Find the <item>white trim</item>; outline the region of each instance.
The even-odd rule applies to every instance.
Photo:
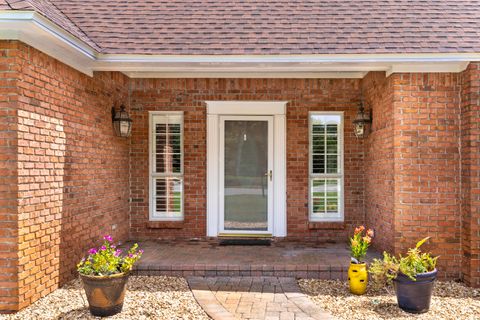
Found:
[[[344,182],[345,173],[344,170],[344,155],[345,151],[344,146],[344,111],[310,111],[308,114],[309,146],[309,177],[308,200],[308,209],[309,221],[316,222],[343,222],[345,217],[344,210],[345,197]],[[335,115],[340,116],[341,120],[338,130],[338,137],[337,150],[341,151],[340,164],[340,174],[313,174],[312,171],[312,130],[311,115]],[[311,181],[316,178],[325,178],[340,179],[340,183],[341,193],[339,201],[339,214],[338,218],[332,218],[328,217],[324,218],[312,218],[312,188]]]
[[[207,105],[207,114],[230,115],[284,115],[286,112],[286,105],[289,101],[205,101]]]
[[[291,72],[279,71],[264,72],[254,71],[249,72],[241,71],[233,72],[229,71],[219,72],[220,71],[210,72],[206,71],[188,72],[169,72],[167,71],[163,72],[159,71],[153,72],[136,72],[124,71],[122,72],[130,78],[164,78],[168,79],[177,78],[217,78],[234,79],[241,78],[246,79],[257,78],[280,79],[284,78],[291,79],[362,79],[368,72],[364,71],[354,72],[317,72],[313,71],[309,72],[289,71]]]
[[[66,64],[92,77],[94,71],[120,71],[133,78],[199,77],[216,78],[360,78],[370,71],[384,71],[389,74],[399,72],[459,72],[464,70],[470,61],[480,61],[480,52],[466,53],[395,54],[321,54],[291,55],[157,55],[135,54],[102,54],[88,44],[74,36],[38,13],[31,11],[0,10],[0,39],[19,40],[40,50]]]
[[[286,237],[287,233],[286,197],[286,121],[286,115],[283,114],[274,116],[274,178],[277,182],[274,187],[274,199],[276,199],[273,207],[275,218],[273,228],[273,235],[280,237]]]
[[[285,111],[286,101],[206,101],[207,107],[207,236],[212,237],[217,237],[220,231],[219,210],[220,179],[219,175],[220,159],[220,115],[246,115],[251,112],[249,115],[256,115],[273,116],[273,204],[272,230],[275,237],[283,237],[287,236],[286,197],[286,122]]]
[[[275,175],[273,160],[274,160],[274,145],[273,124],[274,116],[267,116],[223,115],[219,116],[220,125],[219,132],[220,132],[219,139],[219,165],[218,170],[219,174],[219,178],[218,182],[219,186],[219,196],[218,200],[219,206],[219,233],[222,234],[268,234],[273,234],[273,223],[274,219],[273,215],[274,209],[274,191],[275,187],[273,179]],[[225,156],[225,151],[224,147],[225,139],[225,120],[253,121],[260,120],[266,121],[268,125],[268,141],[267,160],[268,158],[267,173],[272,169],[273,175],[272,181],[267,179],[268,186],[267,191],[267,230],[260,231],[246,230],[226,230],[224,224],[225,213],[224,210],[224,193],[225,189],[224,182],[225,175],[224,177],[225,164],[223,160]]]
[[[184,115],[183,111],[149,111],[148,114],[149,118],[148,137],[149,170],[149,221],[183,221],[185,214],[184,205],[185,191],[184,168]],[[180,143],[181,161],[181,173],[177,174],[173,174],[158,173],[154,172],[153,168],[155,160],[155,142],[154,138],[155,134],[155,117],[165,117],[167,116],[181,116],[180,127],[181,139]],[[181,217],[160,217],[155,215],[155,196],[156,192],[154,192],[155,188],[155,178],[160,177],[174,177],[176,176],[182,179]]]
[[[217,156],[219,153],[219,115],[207,115],[207,236],[211,237],[215,237],[218,235],[219,215],[218,201],[219,187],[218,181],[219,181],[218,173],[219,163],[219,157]]]

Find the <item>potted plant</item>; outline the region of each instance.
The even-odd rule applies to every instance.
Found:
[[[373,235],[373,230],[369,229],[366,232],[364,226],[360,226],[355,229],[353,237],[350,238],[351,260],[348,272],[348,278],[350,291],[354,294],[361,295],[365,293],[368,281],[368,276],[366,264],[362,259],[365,257]]]
[[[425,253],[421,252],[420,247],[430,238],[428,237],[419,241],[414,248],[409,249],[406,256],[400,256],[397,258],[385,252],[383,254],[383,259],[374,259],[370,266],[369,272],[376,287],[389,286],[393,281],[399,307],[403,310],[410,313],[423,313],[428,311],[429,309],[434,282],[437,275],[436,265],[438,257],[434,257],[429,253]]]
[[[134,244],[123,256],[121,249],[117,249],[110,235],[105,236],[103,245],[99,248],[91,248],[88,252],[88,256],[82,259],[76,267],[81,277],[89,305],[89,309],[92,315],[101,317],[114,315],[121,312],[129,274],[135,263],[141,256],[144,250],[138,250],[138,245]]]

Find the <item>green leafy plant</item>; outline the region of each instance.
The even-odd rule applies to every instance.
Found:
[[[143,253],[143,250],[138,250],[138,244],[135,243],[126,253],[125,255],[122,255],[122,249],[117,249],[113,242],[112,236],[106,235],[108,236],[104,236],[104,244],[99,248],[91,248],[88,252],[88,256],[82,259],[77,265],[77,271],[81,274],[95,276],[105,276],[128,272],[132,270],[134,264],[139,260]]]
[[[399,273],[402,273],[410,278],[411,280],[416,281],[416,276],[421,273],[430,272],[435,269],[438,257],[434,257],[429,253],[425,253],[421,252],[420,247],[430,238],[428,237],[417,242],[416,247],[408,249],[406,257],[401,255],[397,258],[385,252],[383,254],[383,259],[374,259],[369,268],[369,273],[370,273],[373,285],[377,288],[390,285],[393,280],[397,277]]]
[[[366,232],[364,226],[360,226],[355,229],[354,234],[352,238],[350,238],[350,246],[351,252],[352,262],[357,263],[362,263],[362,259],[365,257],[373,236],[373,230],[369,229]]]

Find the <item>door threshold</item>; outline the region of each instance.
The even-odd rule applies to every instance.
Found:
[[[219,233],[218,235],[219,239],[220,237],[237,238],[272,238],[272,234],[256,234],[246,233],[248,234],[242,233]]]

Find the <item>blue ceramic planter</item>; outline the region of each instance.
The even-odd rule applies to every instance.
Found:
[[[410,313],[423,313],[429,310],[433,287],[437,274],[437,269],[433,270],[435,271],[419,274],[418,274],[415,282],[400,272],[394,282],[395,290],[399,307],[403,310]]]

